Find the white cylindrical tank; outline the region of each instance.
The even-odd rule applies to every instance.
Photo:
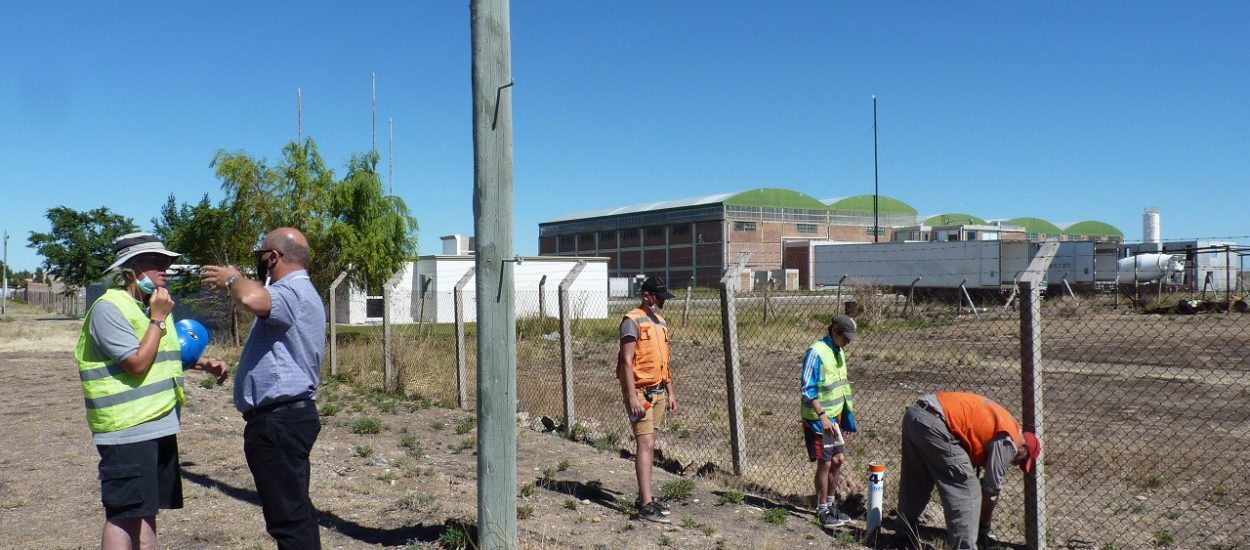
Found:
[[[1117,265],[1117,282],[1133,282],[1135,273],[1137,282],[1150,282],[1174,273],[1180,272],[1184,270],[1183,262],[1174,255],[1157,253],[1148,253],[1119,259]]]
[[[1143,242],[1148,243],[1161,243],[1159,209],[1156,207],[1148,207],[1144,209],[1143,220]]]

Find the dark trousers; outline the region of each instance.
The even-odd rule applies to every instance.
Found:
[[[316,550],[321,548],[318,527],[317,514],[309,495],[310,470],[309,455],[321,429],[317,407],[307,406],[295,409],[278,409],[254,417],[247,422],[244,433],[244,452],[261,501],[267,531],[275,540],[280,550]]]

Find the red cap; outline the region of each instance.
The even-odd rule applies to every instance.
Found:
[[[1027,474],[1032,471],[1037,458],[1041,450],[1041,445],[1040,441],[1034,433],[1029,431],[1024,431],[1023,434],[1024,447],[1027,451],[1027,456],[1025,461],[1020,464],[1022,471]]]

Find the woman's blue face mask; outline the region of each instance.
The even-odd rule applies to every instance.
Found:
[[[141,279],[136,279],[136,285],[141,292],[146,295],[150,295],[154,291],[156,287],[153,281],[144,274]]]

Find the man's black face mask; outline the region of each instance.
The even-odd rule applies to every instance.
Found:
[[[267,281],[269,268],[268,267],[268,260],[265,256],[273,250],[262,249],[254,252],[256,263],[256,267],[257,281],[264,285]]]

